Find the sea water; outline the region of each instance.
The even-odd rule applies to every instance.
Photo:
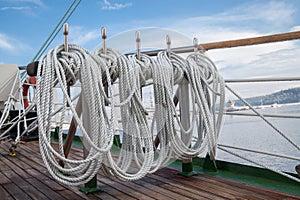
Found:
[[[240,147],[274,153],[300,158],[300,151],[289,143],[287,140],[274,130],[265,122],[261,118],[252,116],[232,116],[224,115],[224,120],[218,142],[220,144]],[[231,149],[227,149],[246,158],[251,159],[259,163],[278,170],[295,173],[295,166],[300,164],[300,161],[291,160],[282,158],[237,150]],[[284,134],[299,146],[300,144],[300,119],[276,118],[267,118],[270,122]],[[280,106],[270,108],[258,109],[257,111],[263,114],[273,114],[296,115],[300,116],[300,105],[286,106]],[[232,162],[249,165],[254,165],[249,162],[218,149],[217,152],[217,159]],[[254,113],[250,110],[245,111],[237,111],[241,113]],[[82,136],[81,131],[77,130],[76,135]],[[122,132],[120,132],[120,136],[122,139]]]
[[[228,116],[224,116],[224,121],[221,133],[219,139],[219,144],[229,145],[239,147],[286,155],[288,156],[300,158],[300,152],[297,148],[290,144],[287,140],[274,130],[265,122],[260,117],[246,116]],[[300,161],[298,161],[266,155],[241,151],[240,150],[228,149],[245,157],[267,166],[283,171],[295,173],[295,166],[300,164]],[[271,123],[290,139],[299,146],[300,144],[300,119],[274,118],[267,118]],[[300,116],[300,105],[284,106],[280,106],[256,110],[263,114],[273,114],[296,115]],[[217,159],[250,165],[253,165],[247,161],[246,161],[221,150],[217,150]],[[254,114],[250,109],[246,111],[238,111],[241,112]]]

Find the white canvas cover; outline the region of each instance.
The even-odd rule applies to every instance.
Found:
[[[0,102],[4,102],[7,101],[14,84],[16,77],[17,77],[16,85],[12,94],[17,98],[19,97],[18,92],[17,94],[15,93],[19,87],[20,80],[19,79],[19,72],[18,65],[16,64],[0,64]]]

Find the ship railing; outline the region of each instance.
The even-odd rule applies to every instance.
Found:
[[[300,81],[300,77],[274,77],[270,78],[254,78],[236,79],[227,79],[226,78],[225,83],[250,83],[267,82],[282,82],[286,81],[290,82],[295,81]],[[264,117],[281,118],[292,118],[299,119],[300,117],[300,115],[293,115],[275,114],[263,114]],[[234,112],[224,112],[225,115],[247,116],[259,116],[256,114],[246,113]]]
[[[295,31],[297,32],[293,32],[268,36],[265,36],[253,38],[249,38],[238,40],[234,40],[218,42],[202,44],[197,45],[198,50],[208,51],[206,50],[216,49],[236,47],[254,45],[260,44],[277,42],[291,40],[300,39],[300,31]],[[241,82],[252,81],[250,82],[271,81],[293,81],[291,80],[299,81],[300,79],[299,77],[294,77],[292,78],[275,78],[255,79],[233,80],[226,80],[227,83]],[[196,49],[194,45],[192,46],[182,47],[176,48],[172,48],[171,51],[178,54],[192,52]],[[230,147],[226,145],[218,144],[218,148],[222,150],[237,156],[240,157],[240,155],[230,152],[224,148],[233,148],[237,149],[238,148],[246,150],[252,152],[262,152],[262,151],[248,149],[244,148],[236,147]],[[160,49],[153,51],[148,51],[140,52],[148,55],[153,56],[157,55],[158,52],[163,51],[168,49]],[[243,157],[244,159],[259,165],[262,166],[261,164]],[[257,116],[261,117],[266,121],[263,115],[257,112],[255,112]],[[67,146],[73,140],[68,140],[65,144]],[[291,143],[299,149],[298,145],[294,144],[293,142],[288,139]],[[282,156],[286,158],[290,156],[280,155],[276,156]],[[264,152],[269,155],[274,153]],[[274,171],[283,174],[276,170],[270,169]],[[299,116],[295,116],[293,117],[299,118]],[[229,86],[226,88],[230,90]],[[268,117],[274,117],[269,115]],[[277,128],[273,127],[275,130]],[[269,168],[264,166],[262,167]]]
[[[252,110],[254,114],[249,113],[229,112],[224,112],[225,115],[253,116],[259,117],[276,132],[290,144],[294,147],[299,151],[300,149],[299,145],[295,142],[287,135],[272,123],[265,118],[269,117],[290,118],[300,119],[300,115],[292,115],[266,114],[262,114],[259,112],[243,98],[232,89],[228,85],[229,81],[231,83],[259,82],[290,81],[299,81],[299,77],[295,77],[291,78],[267,78],[265,79],[261,78],[249,79],[231,80],[227,81],[226,86],[227,90],[237,97],[249,110]],[[289,159],[292,160],[300,161],[300,158],[274,153],[251,149],[241,147],[237,147],[228,145],[224,145],[219,143],[217,148],[236,157],[240,158],[256,165],[267,169],[275,172],[296,181],[300,183],[299,179],[285,172],[283,172],[273,167],[269,167],[269,166],[261,162],[229,150],[227,149],[232,149],[261,154]],[[297,169],[300,165],[295,168],[299,176],[299,173]]]
[[[233,149],[245,151],[256,153],[272,156],[276,157],[289,159],[291,160],[300,161],[300,158],[298,157],[290,156],[282,154],[275,153],[269,152],[258,150],[247,148],[240,147],[228,145],[218,144],[219,147],[223,147]]]
[[[251,105],[246,102],[236,93],[227,85],[233,83],[244,83],[248,82],[252,83],[261,82],[268,82],[291,81],[300,81],[300,77],[273,77],[271,78],[256,78],[234,79],[229,79],[225,80],[227,90],[228,90],[243,101],[250,109],[254,111],[254,114],[249,113],[229,112],[224,112],[225,115],[255,116],[260,117],[269,125],[291,144],[299,150],[299,146],[289,138],[281,131],[265,118],[267,117],[292,118],[299,119],[300,117],[299,115],[293,115],[271,114],[262,114],[257,111]],[[199,44],[197,48],[199,50],[206,51],[214,49],[230,48],[235,47],[247,46],[286,41],[291,40],[300,39],[300,31],[293,32],[252,38],[249,38],[217,42],[203,44]],[[228,150],[225,148],[229,148],[238,150],[242,150],[250,152],[263,154],[280,157],[293,160],[299,161],[300,159],[296,157],[273,153],[256,150],[251,149],[220,144],[218,144],[218,149],[219,149],[249,162],[270,170],[292,179],[293,179],[299,182],[299,179],[296,178],[273,168],[271,168],[261,163],[251,159],[249,159],[234,152]],[[172,48],[171,51],[178,54],[187,53],[191,52],[195,50],[195,46],[188,46],[184,47]],[[152,56],[156,56],[158,52],[162,51],[166,51],[168,49],[157,49],[159,50],[145,51],[142,53]],[[151,83],[148,84],[144,86],[150,85]]]
[[[277,132],[291,144],[299,150],[299,145],[298,145],[266,119],[266,117],[294,118],[299,119],[300,117],[299,115],[261,114],[249,104],[228,86],[229,83],[244,83],[249,82],[253,83],[258,82],[267,82],[290,81],[300,81],[300,77],[273,77],[271,78],[256,78],[234,79],[225,80],[226,84],[226,88],[237,97],[255,113],[253,114],[234,112],[233,113],[227,112],[223,113],[226,115],[254,116],[260,117]],[[298,32],[293,32],[253,38],[248,38],[237,40],[233,40],[201,44],[198,46],[198,50],[203,50],[205,51],[213,49],[231,48],[234,47],[248,46],[261,44],[278,42],[290,40],[300,39],[300,31],[296,31]],[[249,162],[270,170],[292,179],[299,182],[299,179],[282,172],[276,169],[268,167],[266,165],[231,151],[227,148],[255,153],[265,154],[271,156],[275,156],[288,159],[293,160],[299,161],[300,159],[296,157],[267,152],[240,147],[229,146],[229,145],[218,144],[218,149],[240,158]],[[183,53],[192,52],[195,47],[193,46],[186,47],[182,47],[173,49],[171,50],[175,53]],[[156,55],[158,51],[147,52],[148,55]],[[299,176],[300,172],[297,171]]]

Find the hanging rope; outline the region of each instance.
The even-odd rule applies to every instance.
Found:
[[[118,159],[115,161],[110,151],[108,151],[105,158],[106,158],[103,168],[104,172],[121,180],[128,181],[140,179],[148,173],[152,164],[154,156],[152,137],[149,130],[146,119],[144,109],[141,102],[139,69],[139,67],[133,59],[132,56],[128,59],[126,56],[122,55],[117,52],[110,49],[106,50],[105,55],[103,48],[96,51],[98,56],[106,61],[111,70],[110,71],[113,77],[118,77],[119,84],[119,93],[120,97],[119,100],[120,102],[115,105],[120,107],[123,135],[123,140]],[[137,165],[137,169],[133,171],[132,164]],[[111,112],[114,112],[113,107]]]
[[[111,148],[113,141],[113,132],[110,120],[114,121],[113,114],[109,120],[103,120],[104,116],[108,116],[105,112],[104,105],[104,99],[105,95],[101,79],[103,73],[106,73],[108,81],[110,78],[108,70],[103,71],[105,63],[100,60],[93,57],[85,50],[75,45],[69,44],[69,52],[64,52],[62,45],[58,46],[40,59],[40,63],[38,68],[37,83],[37,109],[39,129],[40,151],[45,164],[51,175],[60,182],[70,185],[77,185],[85,183],[92,179],[98,171],[102,162],[104,152],[106,152]],[[79,160],[72,160],[65,157],[63,151],[62,126],[67,105],[69,105],[77,124],[81,130],[87,143],[85,145],[90,147],[85,159]],[[87,111],[91,115],[88,122],[93,129],[89,129],[90,133],[87,132],[82,122],[77,114],[67,93],[67,83],[75,83],[79,78],[82,85],[82,94],[86,97]],[[59,143],[58,148],[52,147],[50,126],[51,114],[53,111],[53,88],[58,81],[63,93],[63,108],[61,112],[61,116],[59,132]],[[60,166],[58,160],[64,161],[64,168]]]
[[[140,179],[148,173],[152,173],[161,167],[168,164],[172,158],[180,158],[184,159],[194,157],[205,151],[214,152],[220,129],[224,99],[224,87],[223,80],[219,75],[214,65],[207,57],[200,53],[196,53],[184,59],[172,53],[160,52],[156,58],[141,54],[139,61],[134,54],[128,57],[110,49],[98,49],[92,54],[79,46],[70,44],[67,53],[62,45],[58,46],[40,59],[37,78],[37,109],[39,129],[40,150],[46,166],[52,176],[60,182],[70,185],[76,185],[88,182],[97,173],[101,166],[103,171],[108,175],[124,181],[130,181]],[[64,120],[67,104],[73,113],[75,120],[83,134],[83,141],[86,152],[85,159],[79,160],[68,159],[64,156],[62,127]],[[186,78],[190,84],[193,104],[191,110],[193,114],[191,126],[186,130],[182,126],[173,100],[174,90]],[[56,84],[60,85],[63,95],[63,107],[60,114],[58,146],[54,146],[51,142],[50,120],[53,112],[53,88]],[[153,81],[153,90],[155,101],[155,109],[151,127],[146,118],[146,114],[141,95],[141,86],[149,81]],[[81,83],[81,93],[84,98],[82,119],[77,115],[67,91],[67,84],[74,84],[78,79]],[[122,146],[117,156],[113,151],[112,144],[117,122],[114,116],[116,112],[121,112]],[[153,135],[158,135],[160,142],[159,148],[153,149]],[[180,133],[189,135],[188,142],[183,142]],[[117,93],[119,97],[115,99],[115,90],[113,84],[118,81]],[[217,102],[220,104],[220,112],[216,116],[215,111]],[[192,139],[197,126],[198,136],[196,142]],[[64,167],[59,165],[59,159],[65,163]]]

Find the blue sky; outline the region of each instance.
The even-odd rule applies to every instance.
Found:
[[[178,32],[190,40],[191,44],[174,42],[174,47],[178,45],[191,45],[193,37],[197,37],[200,43],[210,42],[288,32],[300,30],[300,0],[275,1],[263,0],[213,0],[209,1],[191,0],[187,1],[169,0],[158,1],[119,0],[82,0],[78,7],[69,20],[70,42],[78,44],[91,51],[101,44],[101,27],[107,27],[108,38],[121,45],[125,45],[129,43],[134,47],[134,40],[127,39],[128,34],[119,34],[130,30],[134,31],[148,27],[154,27]],[[15,63],[19,65],[27,65],[34,56],[73,0],[0,0],[0,63]],[[207,53],[213,60],[225,78],[266,77],[299,76],[300,72],[300,41],[285,42],[248,47],[208,51]],[[153,42],[153,46],[161,40],[153,36],[147,39],[142,36],[142,47],[146,42]],[[50,49],[63,42],[63,36],[61,32],[49,47]],[[294,83],[278,83],[279,89],[298,85]],[[246,86],[242,91],[246,92]]]

